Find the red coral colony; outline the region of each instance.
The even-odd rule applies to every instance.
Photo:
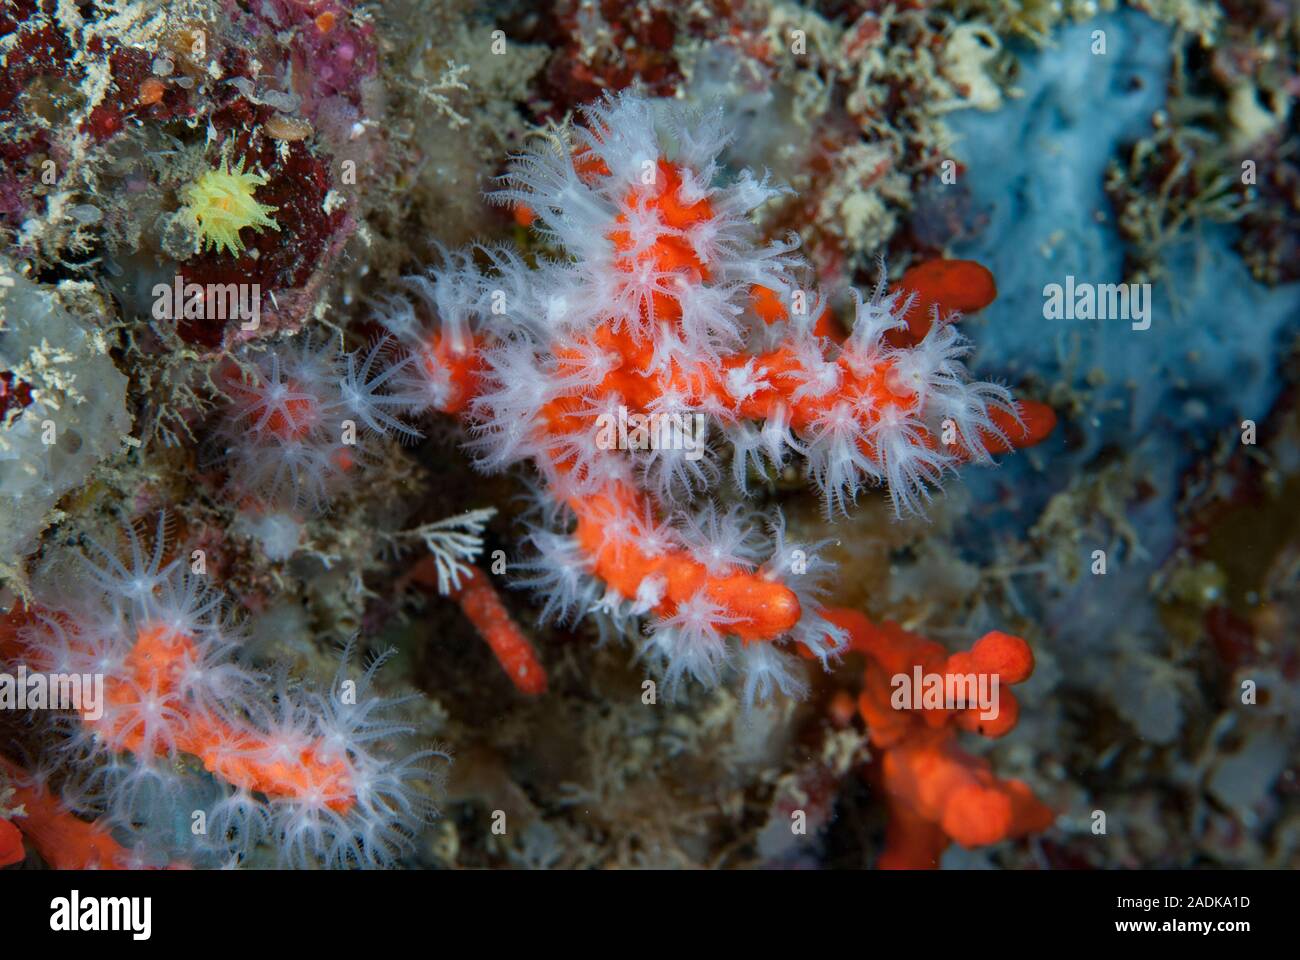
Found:
[[[866,867],[884,870],[1295,865],[1296,570],[1294,292],[1296,24],[1268,3],[1077,3],[519,0],[488,5],[420,0],[13,0],[0,6],[0,860],[6,875],[41,869]],[[1183,260],[1185,225],[1207,228]]]

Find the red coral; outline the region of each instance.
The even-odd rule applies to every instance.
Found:
[[[546,674],[539,661],[536,650],[527,636],[509,614],[496,591],[481,570],[470,566],[470,575],[451,594],[492,650],[498,661],[518,690],[526,694],[535,695],[545,692],[547,684]]]
[[[24,815],[15,819],[22,835],[16,839],[10,831],[15,825],[0,819],[0,866],[19,862],[25,858],[22,839],[26,838],[47,864],[56,869],[121,869],[127,864],[128,853],[103,826],[80,819],[43,785],[16,764],[0,755],[0,776],[6,777],[14,788],[13,802],[23,807]]]
[[[481,569],[467,564],[469,573],[461,577],[459,585],[452,588],[449,595],[455,600],[492,652],[510,680],[520,692],[530,695],[543,694],[547,688],[547,676],[534,645],[507,610],[495,588]],[[401,583],[413,583],[428,589],[438,589],[443,578],[434,556],[425,556],[406,573]]]
[[[970,348],[946,317],[918,341],[895,346],[885,336],[905,333],[912,292],[930,312],[982,305],[996,292],[988,272],[971,263],[945,263],[914,271],[918,289],[889,293],[884,282],[856,301],[852,333],[838,335],[828,305],[788,246],[760,243],[748,212],[778,192],[746,173],[728,185],[718,175],[719,117],[671,116],[678,142],[665,144],[647,99],[625,94],[585,108],[587,123],[563,149],[554,144],[517,159],[498,196],[576,260],[527,263],[505,250],[484,250],[494,270],[481,272],[472,253],[449,254],[441,267],[411,284],[436,314],[437,328],[425,330],[406,302],[386,302],[379,319],[417,354],[422,383],[410,405],[466,417],[483,467],[495,470],[522,459],[534,463],[546,487],[542,499],[567,529],[536,531],[533,585],[553,612],[653,617],[642,656],[659,663],[670,688],[686,676],[711,684],[735,663],[751,696],[802,687],[791,669],[792,640],[827,656],[834,650],[813,592],[801,581],[809,551],[786,544],[781,525],[765,538],[739,508],[725,513],[692,502],[720,479],[705,427],[710,418],[731,450],[733,478],[742,495],[769,464],[783,468],[790,451],[808,460],[808,476],[823,497],[828,515],[845,512],[866,486],[885,486],[899,512],[918,511],[949,469],[1043,439],[1053,421],[1049,410],[1020,406],[1003,386],[971,380],[962,360]]]

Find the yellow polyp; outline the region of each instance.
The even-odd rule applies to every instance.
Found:
[[[184,193],[185,206],[197,225],[202,248],[238,254],[244,250],[244,244],[239,235],[240,230],[249,227],[260,233],[265,226],[279,231],[279,225],[268,215],[278,208],[261,205],[254,197],[255,188],[268,183],[265,176],[244,171],[243,161],[232,171],[224,157],[219,168],[208,169],[196,182],[188,186]]]

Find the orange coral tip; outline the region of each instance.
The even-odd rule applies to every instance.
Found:
[[[1036,445],[1051,434],[1057,423],[1055,412],[1047,405],[1033,400],[1019,400],[1020,423],[1002,409],[990,408],[991,419],[1007,439],[985,433],[982,437],[990,453],[1003,453]]]
[[[918,298],[940,306],[941,315],[951,312],[971,313],[981,310],[996,300],[997,292],[995,279],[990,271],[975,261],[952,259],[938,259],[923,262],[908,269],[897,284],[900,288],[918,293]]]
[[[478,567],[470,566],[462,584],[450,593],[487,643],[510,680],[520,692],[530,695],[539,695],[547,690],[547,676],[531,641],[510,615],[492,584]]]
[[[1023,439],[1016,440],[1016,446],[1021,448],[1031,446],[1040,442],[1052,433],[1057,423],[1057,418],[1053,408],[1043,403],[1031,400],[1020,400],[1020,411],[1025,430]]]
[[[996,281],[990,271],[974,261],[939,259],[922,262],[908,269],[894,286],[894,289],[914,293],[917,299],[908,316],[908,332],[900,335],[904,342],[895,345],[918,342],[928,333],[936,305],[942,318],[956,311],[965,314],[979,311],[993,302],[997,295]]]

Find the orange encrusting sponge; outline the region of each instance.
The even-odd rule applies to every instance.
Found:
[[[949,653],[942,646],[911,633],[889,620],[878,626],[858,611],[837,608],[827,611],[827,619],[849,632],[851,648],[865,656],[867,664],[858,707],[878,756],[868,775],[884,792],[890,815],[885,848],[877,864],[882,869],[934,869],[951,841],[966,847],[983,846],[1049,829],[1056,815],[1022,781],[998,779],[987,760],[964,752],[956,741],[958,728],[994,738],[1011,731],[1019,715],[1017,700],[1003,685],[1023,682],[1033,671],[1032,651],[1021,638],[995,631],[985,635],[967,652]],[[997,716],[984,720],[977,705],[959,709],[897,709],[891,701],[895,676],[911,676],[916,667],[931,675],[997,675],[999,682]]]

